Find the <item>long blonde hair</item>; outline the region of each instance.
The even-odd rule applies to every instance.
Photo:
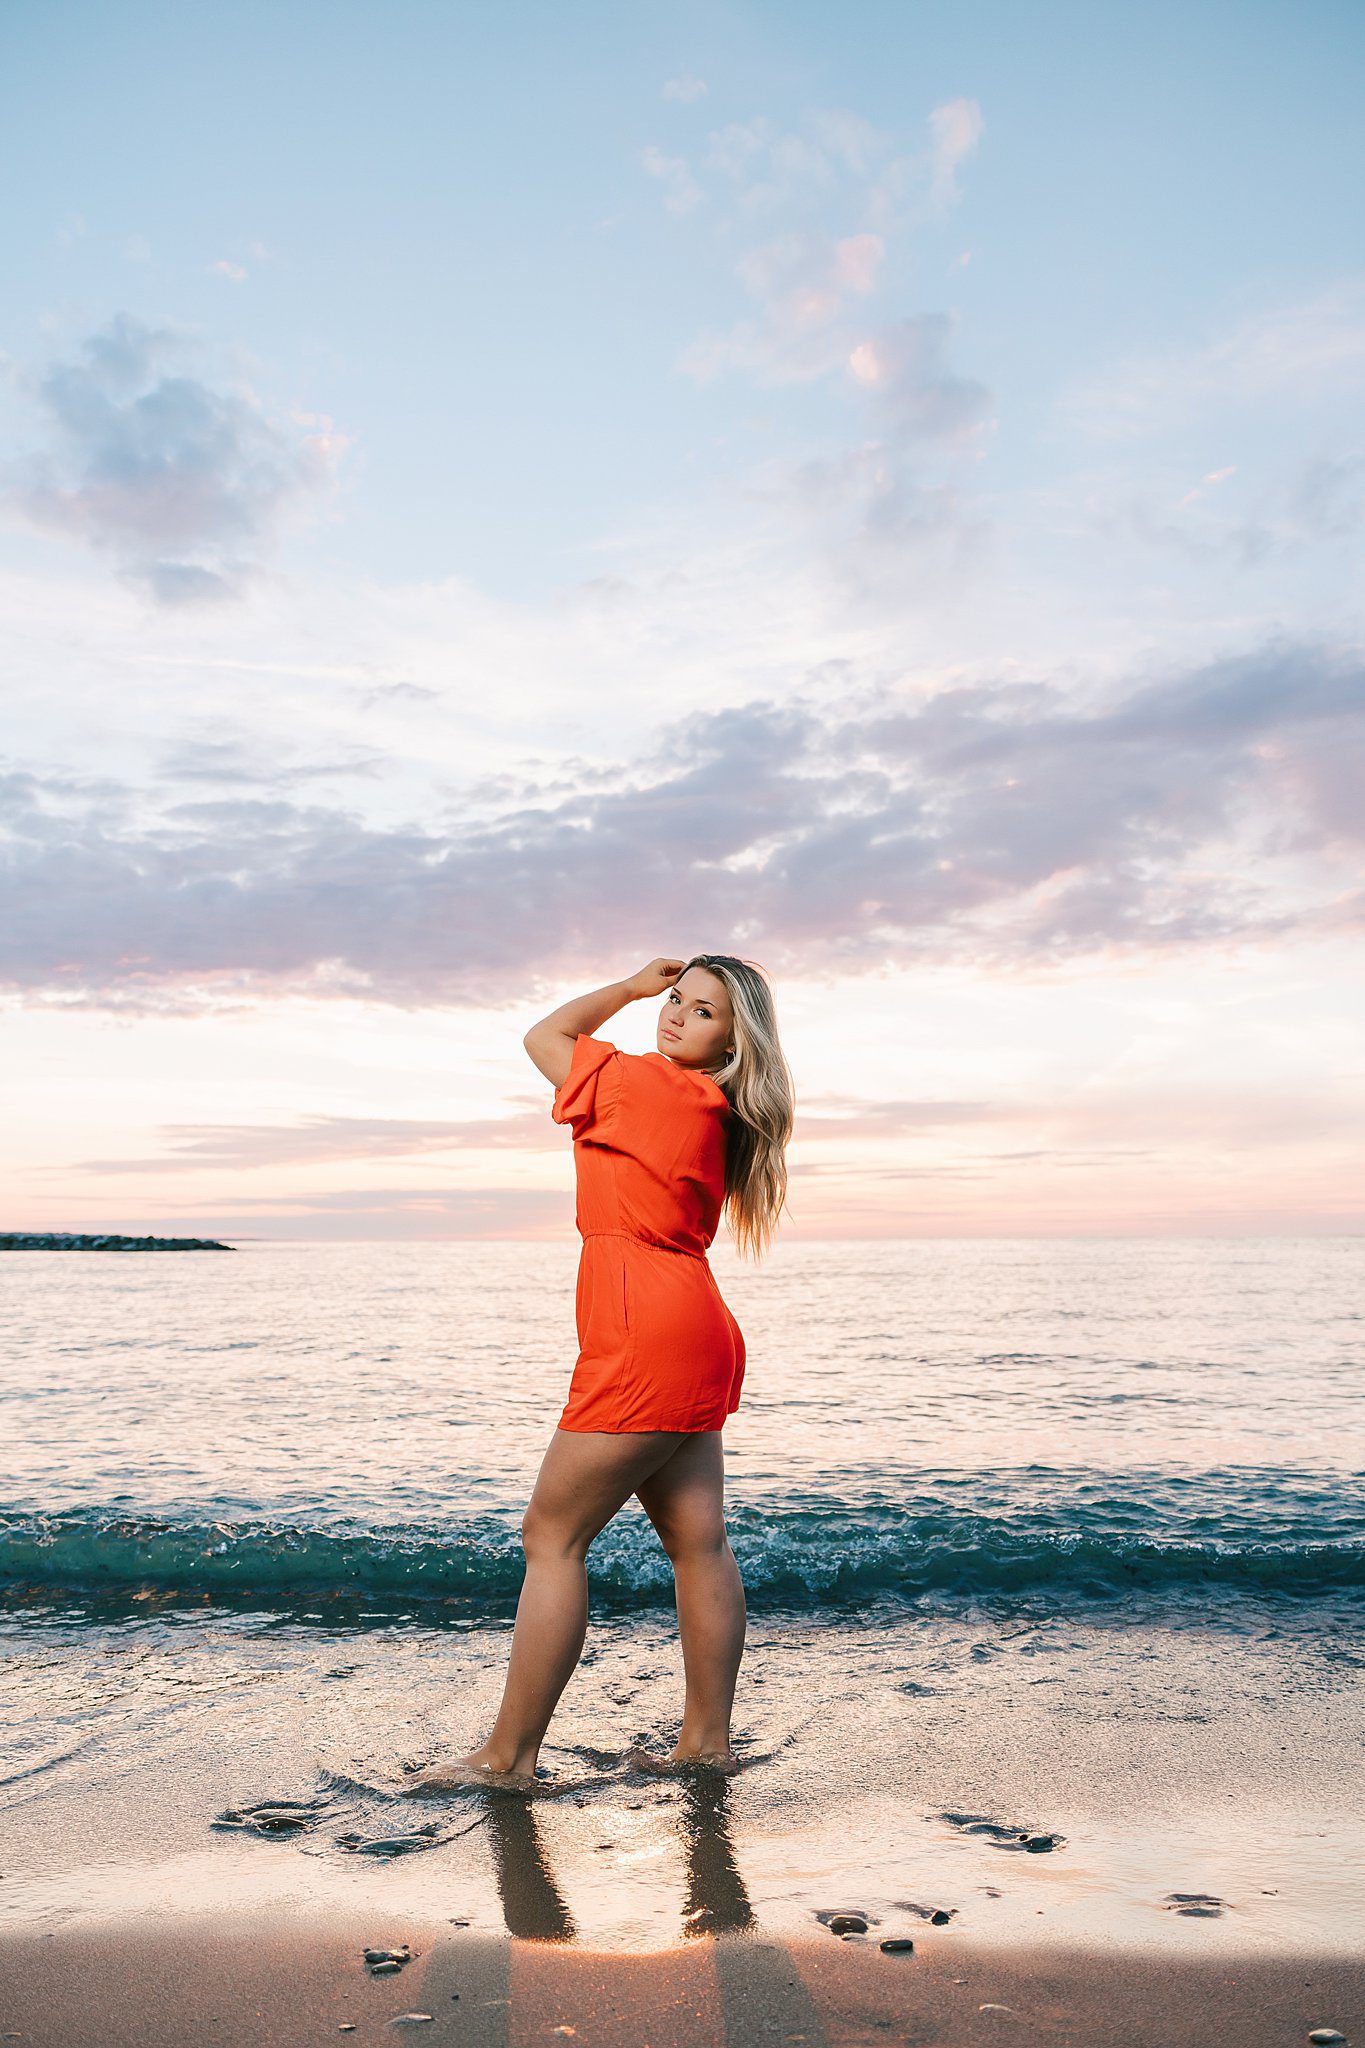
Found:
[[[792,1074],[780,1044],[772,990],[761,967],[732,955],[697,954],[688,959],[682,973],[694,966],[707,970],[725,985],[733,1011],[733,1051],[718,1068],[708,1070],[732,1104],[725,1179],[725,1210],[740,1254],[759,1258],[765,1253],[773,1229],[787,1204],[786,1146],[792,1132],[795,1094]]]

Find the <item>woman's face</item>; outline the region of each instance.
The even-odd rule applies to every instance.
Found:
[[[658,1049],[682,1067],[709,1069],[725,1064],[728,1049],[733,1043],[733,1008],[723,982],[708,970],[695,966],[687,968],[667,994],[657,1025]]]

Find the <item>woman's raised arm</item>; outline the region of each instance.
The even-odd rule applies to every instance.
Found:
[[[567,1001],[529,1029],[522,1040],[527,1053],[540,1072],[558,1089],[569,1073],[575,1039],[582,1033],[591,1034],[630,1002],[652,996],[662,996],[682,971],[684,960],[660,956],[633,975]]]

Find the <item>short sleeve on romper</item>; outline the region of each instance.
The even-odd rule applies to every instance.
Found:
[[[555,1122],[571,1125],[575,1138],[590,1136],[603,1129],[619,1089],[619,1071],[622,1057],[615,1045],[581,1032],[575,1039],[569,1072],[555,1094],[550,1114]]]

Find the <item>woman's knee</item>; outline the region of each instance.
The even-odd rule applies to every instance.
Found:
[[[531,1501],[523,1514],[520,1526],[521,1541],[526,1557],[557,1558],[585,1554],[590,1540],[577,1525]]]
[[[659,1532],[663,1546],[670,1560],[675,1564],[716,1558],[729,1549],[728,1535],[723,1517],[706,1515],[688,1518],[682,1521],[667,1523]]]

